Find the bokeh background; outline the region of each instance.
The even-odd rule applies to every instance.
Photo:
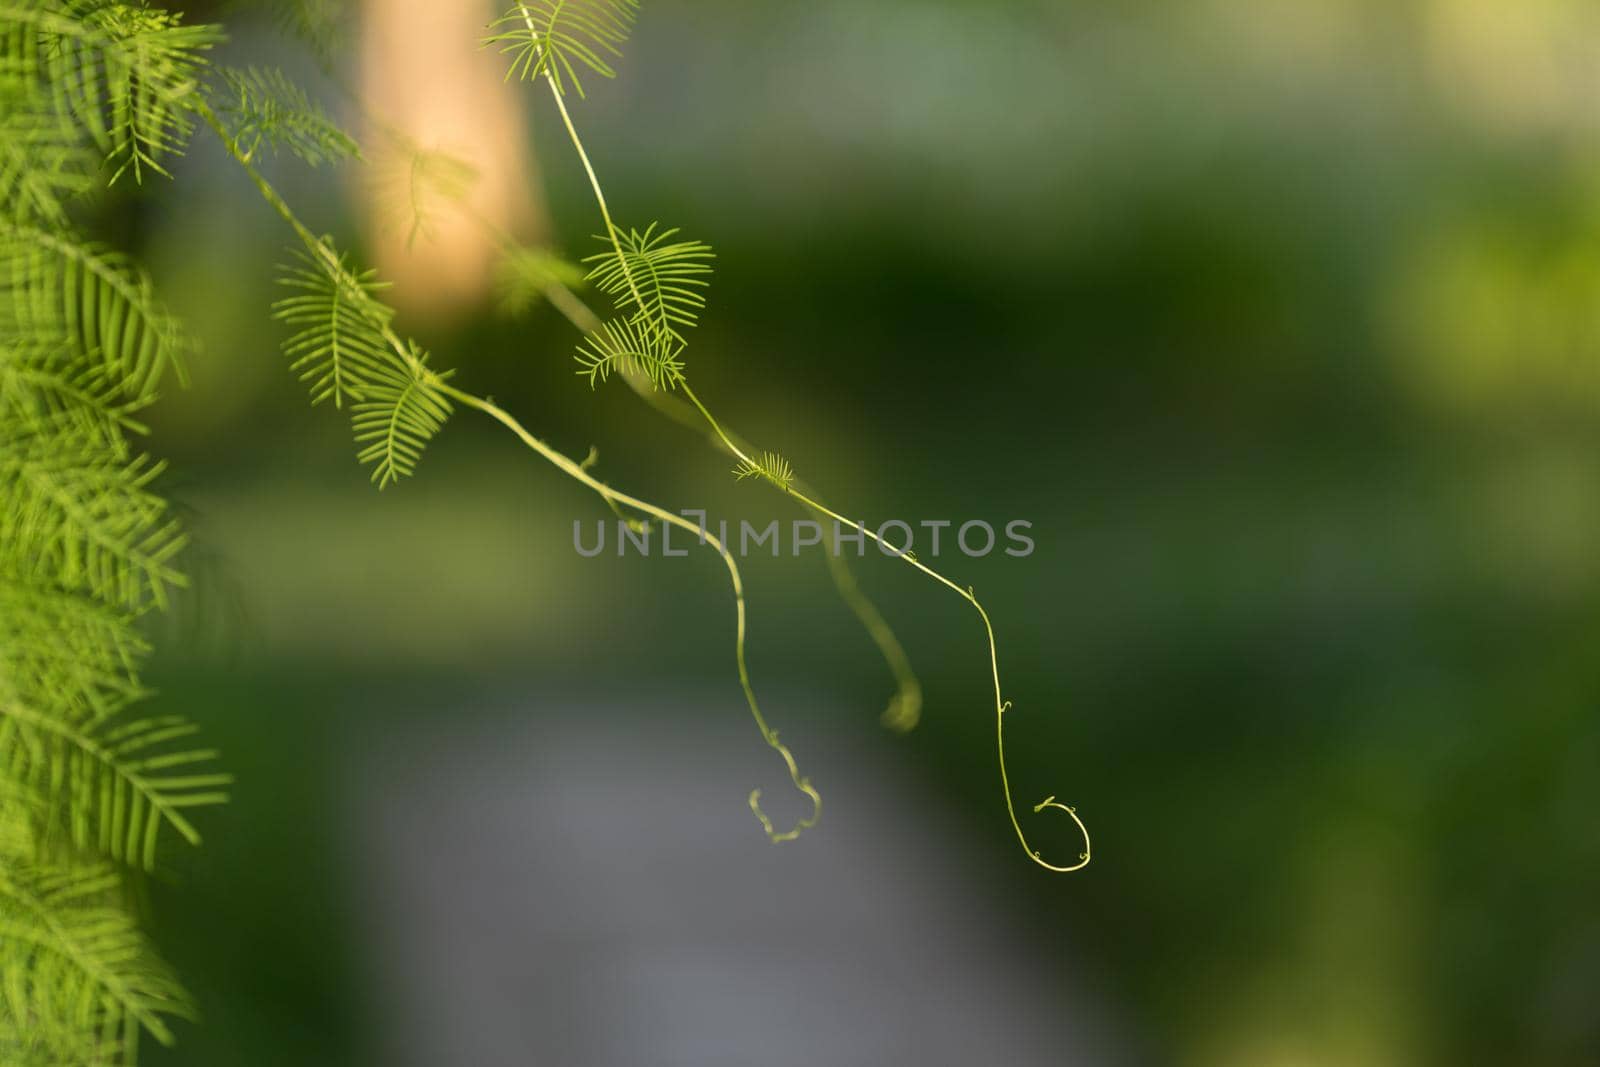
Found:
[[[876,722],[892,683],[814,557],[749,560],[755,682],[831,807],[816,833],[775,856],[743,809],[745,789],[782,780],[745,717],[731,665],[731,609],[717,560],[578,559],[570,525],[606,516],[595,500],[482,420],[458,413],[411,481],[378,495],[355,463],[345,419],[306,404],[266,313],[290,236],[211,147],[107,218],[147,260],[200,341],[189,389],[165,400],[151,439],[193,529],[195,586],[162,642],[161,701],[201,721],[239,778],[235,802],[208,817],[205,849],[176,857],[151,902],[157,938],[196,991],[206,1020],[152,1064],[1139,1063],[1197,1065],[1590,1064],[1600,1056],[1600,8],[1588,0],[812,0],[649,0],[616,83],[595,84],[577,116],[622,221],[661,219],[717,246],[716,288],[688,358],[697,390],[749,438],[783,453],[842,510],[870,518],[1032,520],[1039,549],[1029,559],[943,557],[997,619],[1019,805],[1052,793],[1075,805],[1095,834],[1095,862],[1072,877],[1041,873],[1016,848],[999,795],[981,628],[959,599],[887,560],[858,568],[922,673],[927,714],[906,738]],[[509,318],[448,210],[408,243],[377,160],[335,171],[268,164],[294,203],[398,278],[402,326],[561,449],[599,449],[603,477],[662,502],[761,522],[794,514],[616,384],[593,392],[572,373],[573,329],[546,306]],[[229,62],[280,62],[359,130],[352,89],[432,149],[476,160],[484,214],[575,255],[599,226],[585,182],[543,94],[499,83],[500,62],[472,42],[487,6],[371,2],[331,76],[252,10],[191,8],[230,21]],[[405,34],[409,21],[458,16],[470,33],[447,60],[449,34]],[[1045,850],[1077,851],[1046,817],[1022,816]]]

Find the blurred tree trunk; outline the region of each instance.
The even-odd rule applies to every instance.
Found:
[[[371,112],[367,143],[374,146],[372,195],[364,196],[376,261],[382,275],[396,283],[391,299],[407,311],[443,320],[477,307],[491,289],[500,233],[538,242],[547,229],[542,188],[527,136],[517,83],[506,84],[497,57],[479,46],[489,23],[499,12],[489,0],[363,0],[360,54],[362,94]]]

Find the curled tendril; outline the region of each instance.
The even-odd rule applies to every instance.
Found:
[[[1030,847],[1018,821],[1005,765],[1003,717],[1011,705],[1002,699],[994,629],[972,586],[962,587],[924,563],[909,546],[897,552],[880,535],[821,504],[797,485],[788,464],[769,452],[759,461],[734,441],[695,394],[681,373],[675,374],[671,383],[703,418],[724,446],[741,462],[736,471],[741,477],[758,474],[817,514],[858,529],[905,562],[968,600],[981,617],[987,633],[995,695],[998,759],[1007,810],[1022,848],[1036,864],[1055,872],[1078,870],[1089,862],[1090,849],[1088,832],[1074,810],[1049,797],[1033,810],[1056,807],[1067,812],[1085,837],[1078,863],[1067,867],[1050,863]],[[760,807],[761,790],[752,790],[748,804],[773,843],[792,840],[819,820],[821,797],[799,773],[793,756],[766,723],[750,684],[745,659],[745,602],[740,574],[731,554],[719,541],[707,535],[703,526],[697,531],[703,543],[708,541],[721,554],[729,570],[737,607],[736,654],[740,680],[751,713],[766,742],[784,758],[794,787],[812,800],[812,813],[787,831],[778,832]],[[587,176],[634,308],[647,308],[596,174],[570,115],[557,72],[545,60],[537,27],[525,3],[517,6],[529,30],[533,61],[544,64],[541,68],[525,63],[531,76],[542,73],[550,87],[556,107]],[[920,712],[920,686],[890,651],[892,634],[886,642],[881,635],[888,628],[858,608],[858,612],[895,668],[900,685],[895,701],[891,701],[886,720],[899,728],[910,729]],[[682,525],[680,518],[647,508],[641,509],[665,522]],[[601,487],[601,495],[623,499]],[[847,588],[835,573],[842,592]]]
[[[751,810],[762,826],[770,841],[776,844],[796,839],[806,830],[815,826],[820,817],[822,801],[820,795],[806,778],[798,776],[797,767],[786,746],[774,744],[788,764],[794,786],[811,800],[811,814],[799,820],[789,831],[778,831],[769,817],[765,814],[760,805],[761,790],[757,788],[750,793],[749,804]]]
[[[1055,866],[1044,862],[1037,851],[1031,853],[1032,858],[1043,866],[1055,871],[1068,872],[1080,869],[1088,864],[1091,858],[1091,846],[1089,834],[1086,827],[1078,817],[1074,807],[1061,804],[1053,795],[1034,806],[1033,810],[1037,813],[1048,807],[1052,807],[1066,812],[1076,825],[1083,838],[1085,850],[1079,853],[1079,862],[1071,866]]]
[[[1084,847],[1078,855],[1078,861],[1070,865],[1062,865],[1049,862],[1042,857],[1040,851],[1030,846],[1017,817],[1008,776],[1005,758],[1003,718],[1012,706],[1010,700],[997,703],[997,732],[998,760],[1007,811],[1018,839],[1030,859],[1041,867],[1054,872],[1066,873],[1082,869],[1090,862],[1092,849],[1088,830],[1077,814],[1075,808],[1061,803],[1052,795],[1034,806],[1033,811],[1038,813],[1049,807],[1066,812],[1077,827],[1083,839]]]
[[[763,716],[751,683],[746,656],[747,612],[743,580],[735,558],[721,539],[685,518],[612,488],[589,473],[597,456],[592,453],[581,463],[560,453],[528,431],[517,419],[487,400],[447,385],[440,386],[455,401],[484,413],[515,433],[528,447],[562,471],[599,495],[621,515],[624,507],[664,524],[683,529],[715,550],[727,568],[736,608],[735,652],[739,681],[751,714],[765,742],[782,757],[795,788],[811,799],[812,812],[787,831],[778,831],[759,806],[760,790],[752,791],[748,803],[773,843],[793,840],[820,820],[821,796],[800,773],[794,756]]]
[[[1019,842],[1031,860],[1041,867],[1054,872],[1065,873],[1083,869],[1091,860],[1091,845],[1088,830],[1073,808],[1058,802],[1052,794],[1033,808],[1036,813],[1041,812],[1048,806],[1066,812],[1076,825],[1083,838],[1084,847],[1078,856],[1078,862],[1070,865],[1059,865],[1045,860],[1039,851],[1030,846],[1017,817],[1005,759],[1004,720],[1006,713],[1012,709],[1012,702],[1001,697],[997,650],[993,628],[986,611],[977,599],[973,588],[969,586],[964,594],[982,618],[988,638],[996,704],[996,736],[998,765],[1008,814]]]
[[[761,710],[750,680],[746,654],[747,611],[742,579],[733,555],[719,538],[701,529],[698,534],[720,554],[728,570],[736,604],[735,654],[740,684],[752,717],[764,741],[782,757],[793,786],[811,800],[811,814],[797,821],[791,829],[779,832],[760,806],[761,789],[752,790],[748,804],[772,843],[781,843],[796,839],[806,830],[815,826],[820,818],[821,798],[808,779],[800,774],[796,760],[791,751],[781,740],[778,732],[769,725]]]

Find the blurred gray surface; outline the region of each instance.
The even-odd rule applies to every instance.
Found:
[[[777,822],[793,811],[779,762],[734,707],[724,721],[646,698],[637,705],[541,701],[525,715],[476,719],[463,729],[387,733],[354,790],[355,869],[385,1041],[380,1062],[396,1067],[644,1067],[842,1067],[846,1065],[1054,1065],[1119,1063],[1097,1000],[1076,982],[1064,952],[1021,929],[983,868],[997,853],[966,854],[929,797],[851,744],[800,728],[785,736],[826,798],[823,823],[796,843],[770,846],[744,803],[749,788],[762,785]]]

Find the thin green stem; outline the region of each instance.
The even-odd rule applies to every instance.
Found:
[[[1080,869],[1090,861],[1091,847],[1088,831],[1073,808],[1057,803],[1052,796],[1035,807],[1036,812],[1052,806],[1068,813],[1084,838],[1084,847],[1076,864],[1058,865],[1043,859],[1039,851],[1031,847],[1018,820],[1007,770],[1004,736],[1004,719],[1012,704],[1003,699],[993,625],[971,586],[965,588],[920,561],[908,548],[896,549],[874,531],[830,509],[790,482],[778,488],[816,513],[861,531],[899,558],[968,601],[980,615],[986,631],[995,701],[997,756],[1007,812],[1021,846],[1030,859],[1049,870],[1063,872]],[[597,177],[554,78],[546,70],[545,75],[570,138],[586,172],[612,244],[637,307],[642,311],[646,306],[635,283]],[[760,464],[734,439],[693,391],[681,374],[674,382],[727,450],[749,467],[760,470]],[[525,19],[528,13],[521,4]]]
[[[1046,861],[1030,846],[1017,818],[1006,763],[1003,720],[1012,705],[1003,698],[998,663],[997,645],[990,617],[970,586],[964,588],[919,560],[909,548],[897,549],[863,523],[849,519],[815,500],[791,484],[781,489],[816,512],[858,530],[887,549],[890,553],[961,596],[971,604],[983,621],[989,650],[996,712],[997,754],[1007,811],[1019,841],[1030,857],[1038,864],[1051,870],[1065,872],[1079,869],[1089,862],[1091,851],[1089,833],[1073,808],[1054,803],[1053,797],[1036,806],[1035,812],[1051,805],[1065,811],[1077,825],[1083,836],[1084,849],[1075,865],[1061,866]],[[754,463],[721,425],[684,380],[678,386],[730,451],[747,463]]]
[[[197,97],[194,107],[196,112],[212,129],[228,153],[252,181],[263,198],[298,236],[309,253],[323,263],[331,278],[342,283],[346,272],[333,248],[310,231],[230,135],[203,97]],[[432,384],[442,384],[442,378],[423,363],[411,346],[406,344],[390,326],[381,327],[384,340],[416,375]]]
[[[573,146],[584,168],[607,230],[607,234],[621,263],[636,306],[642,312],[646,306],[629,270],[620,243],[619,233],[610,213],[600,182],[577,131],[565,102],[564,97],[549,64],[545,64],[544,76]],[[526,4],[519,2],[518,7],[529,30],[537,42],[539,31]]]
[[[752,790],[748,804],[770,839],[776,843],[792,840],[817,823],[821,812],[821,796],[800,772],[794,755],[764,717],[751,684],[746,659],[746,602],[741,573],[732,554],[721,541],[688,519],[616,490],[588,474],[589,461],[576,462],[531,434],[512,416],[490,401],[449,385],[443,377],[426,368],[392,328],[385,325],[383,333],[386,342],[420,375],[425,376],[434,388],[465,406],[481,411],[513,431],[529,448],[568,475],[600,495],[618,514],[624,506],[691,533],[716,549],[728,569],[736,603],[736,633],[735,652],[740,684],[752,716],[765,742],[781,756],[794,787],[811,800],[811,812],[788,830],[779,831],[760,806],[761,789]],[[196,102],[196,111],[213,130],[227,151],[251,179],[265,201],[288,223],[313,255],[320,257],[335,277],[342,277],[343,267],[331,247],[316,238],[242,151],[204,100]]]
[[[794,787],[810,799],[813,811],[788,830],[779,832],[760,806],[761,790],[752,790],[748,803],[773,843],[792,840],[819,821],[822,799],[809,780],[801,775],[792,752],[765,719],[750,681],[746,657],[747,613],[742,576],[732,553],[715,535],[683,517],[615,489],[593,477],[584,464],[576,462],[530,433],[519,421],[492,402],[446,384],[439,385],[440,390],[464,406],[479,410],[512,431],[527,447],[573,479],[587,486],[609,504],[628,508],[693,534],[717,551],[727,567],[736,605],[736,630],[735,653],[740,684],[752,716],[765,742],[782,757]]]
[[[901,733],[911,731],[920,720],[923,698],[921,683],[899,639],[870,598],[863,593],[835,542],[825,554],[832,580],[837,591],[878,648],[896,682],[896,689],[881,717],[885,725]],[[625,366],[620,374],[633,394],[659,413],[697,433],[703,434],[716,448],[732,456],[751,449],[735,431],[712,432],[695,409],[655,385],[637,369]],[[590,335],[602,328],[602,319],[579,297],[559,281],[551,280],[544,290],[545,297],[581,334]],[[518,247],[510,235],[465,202],[457,202],[457,208],[509,254]],[[811,492],[802,480],[796,479],[794,484],[804,492]],[[820,514],[802,503],[802,508],[813,514]]]

